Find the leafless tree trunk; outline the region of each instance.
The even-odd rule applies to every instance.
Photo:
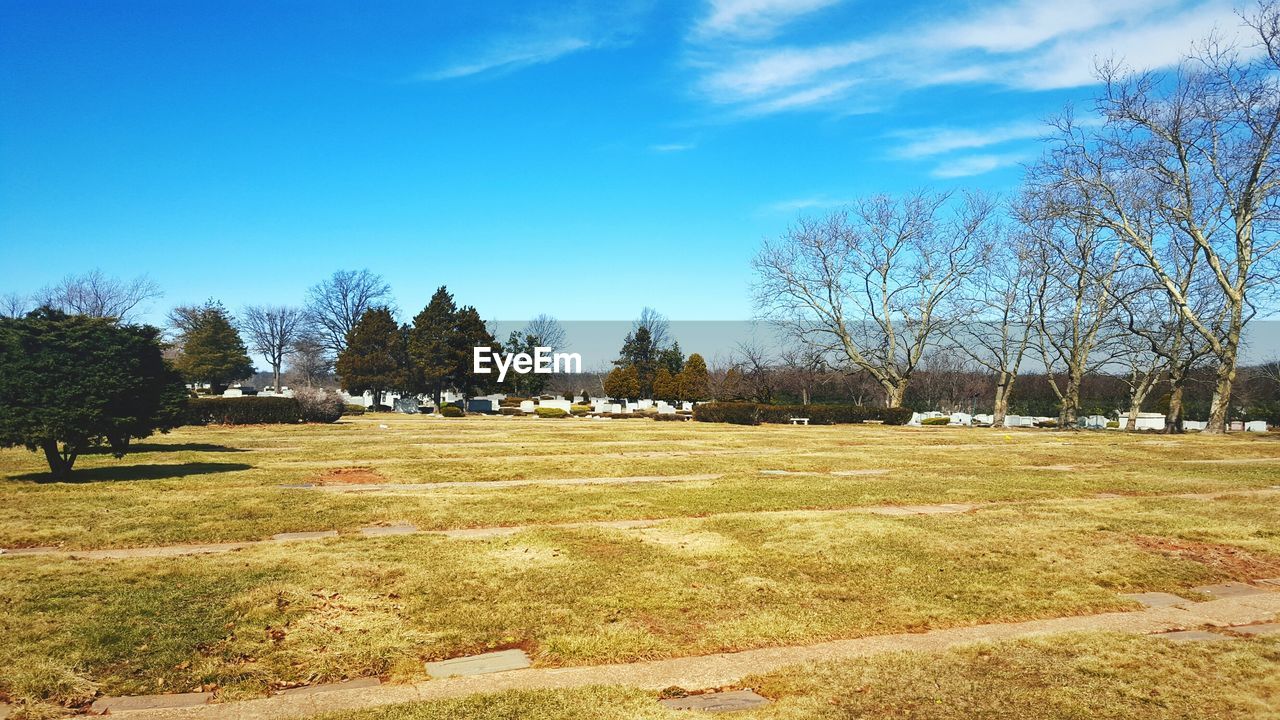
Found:
[[[982,267],[989,248],[993,203],[978,195],[967,195],[960,203],[950,203],[950,195],[921,192],[901,199],[879,196],[860,200],[850,210],[837,212],[821,220],[802,219],[778,241],[766,242],[754,261],[757,278],[754,289],[757,308],[761,315],[778,322],[802,341],[820,350],[837,352],[850,367],[867,371],[881,387],[886,406],[900,406],[912,375],[927,348],[956,317],[948,304],[958,287]]]
[[[240,323],[241,330],[247,335],[251,349],[265,358],[272,369],[275,392],[279,393],[281,389],[280,375],[285,359],[294,353],[296,344],[306,331],[306,312],[300,309],[280,306],[247,306],[241,314]]]
[[[1032,291],[1035,275],[1031,263],[1034,255],[1024,238],[1014,236],[1006,230],[999,234],[1000,240],[993,248],[981,281],[968,284],[960,294],[968,320],[955,325],[949,334],[951,345],[994,375],[995,381],[992,428],[1003,427],[1023,359],[1033,336],[1035,303]]]
[[[1110,287],[1120,264],[1121,252],[1118,244],[1106,242],[1096,226],[1078,220],[1056,216],[1049,205],[1025,201],[1016,211],[1034,241],[1035,283],[1033,293],[1036,305],[1037,342],[1049,384],[1060,402],[1059,429],[1075,426],[1080,403],[1081,384],[1085,376],[1110,360],[1096,351],[1107,346],[1116,331],[1114,307]]]
[[[1152,73],[1134,73],[1114,64],[1100,68],[1107,89],[1096,110],[1105,120],[1099,128],[1083,128],[1066,118],[1060,121],[1057,142],[1036,177],[1037,183],[1071,186],[1077,214],[1106,229],[1138,252],[1148,270],[1190,328],[1207,343],[1217,364],[1215,389],[1207,432],[1225,433],[1243,330],[1260,302],[1259,293],[1275,290],[1277,275],[1277,197],[1280,187],[1280,4],[1267,0],[1246,20],[1253,28],[1262,52],[1247,56],[1211,37],[1201,44],[1171,78]],[[1205,303],[1185,290],[1165,260],[1171,256],[1188,257],[1199,254],[1213,279],[1214,302]],[[1163,219],[1156,233],[1138,219],[1149,212]]]

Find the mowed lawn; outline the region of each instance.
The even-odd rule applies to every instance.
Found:
[[[1118,592],[1181,591],[1204,583],[1280,576],[1280,496],[1258,493],[1280,484],[1280,441],[1274,436],[1180,437],[1140,434],[883,427],[740,427],[697,423],[365,416],[326,426],[188,428],[150,439],[121,461],[97,454],[80,460],[75,483],[48,483],[36,454],[0,451],[0,547],[56,546],[75,550],[267,539],[280,532],[338,530],[337,539],[257,545],[222,555],[89,561],[48,556],[0,557],[0,693],[20,702],[76,705],[96,693],[133,694],[215,688],[221,700],[258,696],[285,686],[373,674],[393,681],[425,678],[422,662],[499,648],[523,647],[540,666],[595,664],[1131,608]],[[423,531],[526,525],[515,534],[458,538],[435,534],[363,538],[360,527],[411,522]],[[469,483],[352,493],[287,486],[356,480],[388,484]],[[920,516],[877,516],[868,507],[972,503],[970,512]],[[710,479],[580,485],[556,479],[715,475]],[[649,528],[551,526],[626,518],[660,520]],[[485,485],[502,480],[546,480],[542,485]],[[1227,493],[1218,499],[1172,497],[1183,493]]]

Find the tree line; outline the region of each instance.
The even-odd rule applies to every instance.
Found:
[[[1124,379],[1131,415],[1156,393],[1166,398],[1168,426],[1180,430],[1189,380],[1208,371],[1214,380],[1207,412],[1209,432],[1225,432],[1238,376],[1243,330],[1261,310],[1273,307],[1280,271],[1280,5],[1271,0],[1243,19],[1254,35],[1250,44],[1232,45],[1212,36],[1195,45],[1184,62],[1172,73],[1135,72],[1117,63],[1102,63],[1098,71],[1102,87],[1089,122],[1079,121],[1069,109],[1046,128],[1045,154],[1028,168],[1022,190],[1004,202],[978,193],[921,192],[864,198],[823,218],[802,218],[779,239],[765,242],[754,260],[754,298],[760,316],[782,324],[819,363],[863,374],[876,382],[885,405],[901,405],[925,359],[934,354],[962,354],[995,378],[991,404],[998,422],[1008,411],[1027,357],[1035,358],[1055,399],[1061,426],[1072,425],[1081,410],[1085,379],[1103,373]]]

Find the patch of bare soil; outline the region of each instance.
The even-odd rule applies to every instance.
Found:
[[[385,483],[386,478],[370,467],[344,467],[323,471],[310,481],[317,485],[356,485],[379,484]]]
[[[1261,577],[1267,577],[1280,570],[1280,558],[1251,552],[1234,546],[1152,536],[1135,536],[1135,541],[1145,550],[1173,558],[1188,560],[1211,567],[1237,580],[1247,581]]]

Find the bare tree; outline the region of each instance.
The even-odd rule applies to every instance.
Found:
[[[849,365],[869,372],[881,387],[886,405],[900,406],[913,373],[927,347],[946,326],[958,320],[946,305],[958,287],[982,267],[988,250],[993,204],[981,195],[967,195],[959,203],[950,203],[951,195],[921,192],[902,198],[876,196],[856,202],[850,210],[835,212],[821,220],[802,219],[776,243],[767,241],[753,262],[757,277],[754,289],[756,306],[761,315],[778,322],[801,341],[838,352]]]
[[[1028,201],[1019,207],[1018,214],[1033,241],[1033,254],[1036,339],[1049,384],[1059,402],[1059,428],[1075,426],[1081,399],[1080,393],[1083,378],[1108,363],[1111,357],[1097,351],[1106,348],[1118,331],[1114,302],[1110,287],[1121,264],[1122,250],[1118,243],[1108,242],[1096,226],[1071,218],[1056,217],[1043,205]]]
[[[993,248],[981,281],[967,284],[959,295],[966,308],[967,321],[956,324],[948,335],[952,346],[992,374],[995,380],[992,427],[1003,428],[1022,363],[1034,334],[1035,323],[1034,280],[1032,260],[1037,254],[1027,245],[1027,238],[1002,229],[1000,240]]]
[[[642,311],[640,316],[633,325],[633,332],[641,328],[647,329],[654,347],[660,349],[668,347],[669,341],[669,321],[665,315],[653,308],[645,306]]]
[[[1082,128],[1067,117],[1058,123],[1058,137],[1036,181],[1069,185],[1080,202],[1073,209],[1136,250],[1153,278],[1185,321],[1209,346],[1218,367],[1207,432],[1226,432],[1243,328],[1255,314],[1260,294],[1276,287],[1280,238],[1277,232],[1277,196],[1280,190],[1280,3],[1268,0],[1244,20],[1254,30],[1261,52],[1247,56],[1211,37],[1199,45],[1171,77],[1156,73],[1134,73],[1114,63],[1099,68],[1106,91],[1096,106],[1105,123],[1095,128]],[[1214,302],[1206,305],[1190,297],[1166,262],[1168,257],[1190,257],[1199,254],[1213,277]],[[1139,221],[1148,212],[1164,220],[1156,226]]]
[[[784,349],[779,356],[778,370],[780,384],[783,388],[799,395],[804,406],[809,404],[812,390],[826,379],[828,365],[822,351],[809,345]]]
[[[331,382],[334,363],[323,343],[314,334],[304,331],[293,343],[292,351],[289,355],[289,363],[287,375],[291,384],[304,384],[307,388]]]
[[[335,356],[346,348],[347,335],[366,311],[375,306],[387,306],[391,296],[391,286],[379,275],[366,269],[357,271],[336,271],[332,276],[309,289],[307,295],[307,314],[309,322],[315,326],[316,336],[324,347]]]
[[[17,318],[25,316],[32,309],[30,300],[27,296],[17,293],[8,293],[0,297],[0,317],[11,318]]]
[[[750,342],[739,343],[733,356],[732,367],[738,374],[737,393],[758,403],[772,403],[779,389],[781,379],[775,368],[775,363],[766,350],[758,344]]]
[[[527,323],[521,333],[527,337],[536,338],[538,345],[556,350],[561,350],[565,349],[566,338],[564,329],[554,317],[546,314],[540,314]]]
[[[67,275],[55,285],[47,286],[36,293],[33,303],[39,306],[49,306],[71,314],[79,314],[105,318],[114,318],[122,322],[132,322],[134,313],[145,302],[161,298],[163,294],[158,285],[144,275],[126,281],[108,276],[96,269],[81,275]]]
[[[239,326],[247,337],[251,349],[265,358],[272,369],[274,390],[278,393],[281,389],[280,375],[285,359],[295,352],[296,345],[307,330],[306,312],[301,309],[292,307],[255,305],[246,307],[241,314]]]

